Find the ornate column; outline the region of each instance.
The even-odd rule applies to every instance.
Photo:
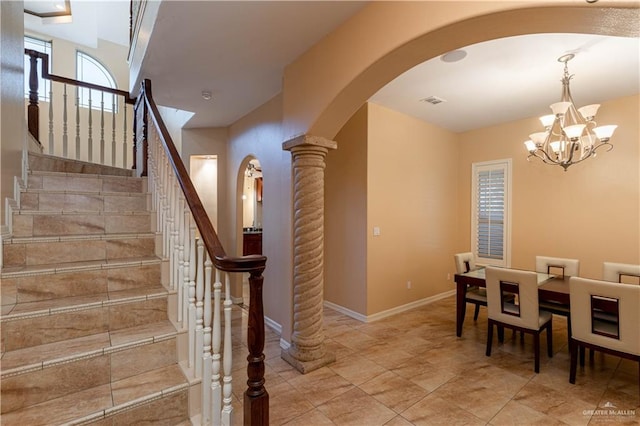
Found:
[[[323,275],[324,237],[324,180],[325,158],[328,150],[337,148],[337,142],[319,137],[305,135],[289,140],[283,144],[283,149],[291,151],[292,155],[294,190],[293,196],[294,214],[293,283],[294,287],[293,332],[289,349],[282,351],[282,358],[304,374],[335,361],[335,354],[327,353],[324,344],[323,317],[323,293],[324,279]]]

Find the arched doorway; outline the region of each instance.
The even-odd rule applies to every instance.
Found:
[[[242,215],[241,216],[242,239],[241,239],[242,255],[263,255],[262,240],[263,232],[262,223],[263,211],[262,207],[263,195],[263,177],[261,164],[257,158],[249,158],[245,166],[241,168],[242,176],[239,180],[242,184],[240,193]],[[243,278],[242,293],[243,305],[248,305],[249,301],[249,294],[248,273]]]

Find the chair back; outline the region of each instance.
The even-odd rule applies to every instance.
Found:
[[[454,255],[454,257],[456,268],[456,273],[461,274],[476,269],[475,263],[475,259],[473,253],[469,252],[459,253]]]
[[[488,266],[485,271],[486,279],[488,314],[489,318],[508,324],[530,329],[538,330],[540,326],[540,321],[537,278],[536,272],[492,267]],[[510,293],[517,296],[513,299],[506,297]]]
[[[579,259],[574,259],[553,257],[541,256],[536,256],[536,271],[538,272],[564,276],[579,276]]]
[[[609,262],[603,262],[603,280],[606,281],[621,283],[636,283],[640,284],[640,265]]]
[[[640,356],[640,333],[638,329],[640,322],[640,286],[630,285],[576,277],[570,277],[571,330],[573,338],[579,341],[626,353]]]

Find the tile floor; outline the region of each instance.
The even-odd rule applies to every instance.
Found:
[[[492,357],[485,357],[486,331],[486,310],[482,309],[477,323],[473,322],[473,307],[469,304],[462,338],[455,337],[455,300],[453,295],[440,301],[371,323],[363,323],[325,307],[324,316],[327,348],[337,355],[335,363],[305,375],[300,374],[280,358],[279,336],[268,327],[265,346],[266,388],[270,395],[270,425],[355,425],[359,426],[392,425],[528,425],[640,424],[640,416],[637,363],[597,353],[593,364],[579,370],[575,386],[568,382],[569,362],[565,318],[555,316],[553,339],[555,356],[550,360],[546,355],[546,339],[541,339],[541,369],[539,374],[533,373],[533,353],[531,336],[513,339],[507,330],[504,344],[494,343]],[[234,365],[234,393],[238,399],[235,415],[240,415],[245,369],[240,361]],[[236,354],[246,348],[236,347]]]

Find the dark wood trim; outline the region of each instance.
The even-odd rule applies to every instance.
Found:
[[[38,87],[37,60],[38,56],[30,54],[29,87],[29,102],[27,110],[28,114],[27,118],[28,122],[28,129],[30,134],[40,143],[39,138],[39,116],[38,93]],[[34,50],[29,52],[35,52]]]
[[[70,0],[64,0],[64,10],[60,11],[47,12],[41,13],[36,12],[25,8],[23,12],[41,18],[45,18],[65,16],[70,16],[72,15],[70,3]]]
[[[73,79],[52,74],[48,72],[49,55],[44,53],[29,49],[25,49],[25,54],[29,55],[33,65],[34,58],[41,58],[41,74],[43,78],[58,82],[85,88],[97,90],[117,95],[123,97],[126,103],[134,105],[135,101],[135,98],[131,98],[127,91],[112,88],[91,83],[84,82]]]

